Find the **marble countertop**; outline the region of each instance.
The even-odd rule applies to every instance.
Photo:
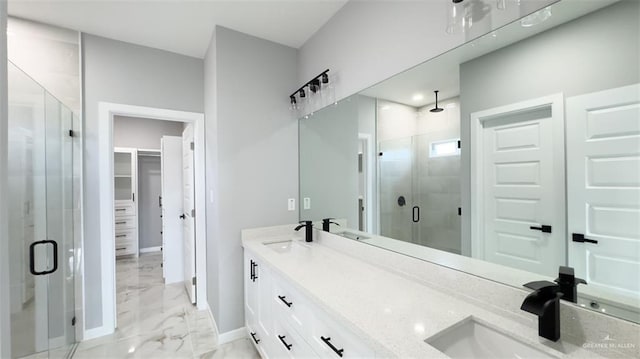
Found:
[[[445,354],[425,342],[425,340],[471,316],[482,322],[487,323],[495,329],[554,356],[562,358],[601,357],[596,353],[564,341],[551,342],[539,337],[533,321],[521,321],[478,305],[447,294],[437,289],[354,257],[318,242],[306,243],[300,239],[300,234],[287,227],[275,227],[270,229],[243,231],[242,245],[288,280],[317,305],[325,310],[344,326],[360,336],[374,349],[379,357],[424,358],[447,358]],[[290,239],[301,242],[299,248],[289,253],[278,253],[263,244]]]

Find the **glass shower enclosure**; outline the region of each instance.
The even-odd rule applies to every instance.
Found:
[[[459,208],[460,204],[460,159],[458,145],[457,133],[449,131],[433,131],[412,136],[385,140],[378,143],[379,153],[380,235],[416,244],[459,254],[461,249]]]
[[[50,357],[68,357],[75,342],[75,276],[78,264],[74,239],[74,223],[78,221],[80,206],[78,187],[79,164],[73,157],[79,148],[72,131],[79,123],[72,112],[14,64],[8,63],[8,133],[9,239],[9,258],[11,329],[11,352],[13,358],[29,357],[37,353],[37,358]]]

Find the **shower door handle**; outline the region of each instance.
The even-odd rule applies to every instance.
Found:
[[[29,261],[30,259],[29,267],[31,274],[36,275],[45,275],[53,273],[57,270],[58,266],[58,246],[56,241],[50,240],[44,240],[38,241],[31,243],[29,250]],[[35,250],[36,246],[41,245],[46,245],[51,244],[53,248],[53,268],[49,270],[41,271],[36,271],[35,266]]]
[[[418,206],[414,206],[412,209],[412,219],[414,223],[415,223],[419,222],[420,218],[420,209]]]

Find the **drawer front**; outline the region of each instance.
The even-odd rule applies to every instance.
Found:
[[[319,358],[309,345],[296,331],[292,329],[285,323],[276,320],[274,323],[274,328],[273,335],[271,338],[271,345],[273,353],[271,357],[276,358]]]
[[[134,216],[135,214],[135,208],[133,204],[134,203],[128,203],[124,204],[120,203],[116,203],[114,207],[114,210],[115,218],[119,218],[127,216]]]
[[[115,221],[115,229],[116,233],[122,232],[123,230],[136,228],[137,226],[137,221],[135,216],[126,217],[122,216],[123,217],[116,218]]]
[[[115,236],[115,243],[122,242],[135,241],[137,238],[137,230],[133,229],[129,229],[129,230],[120,231],[116,231]]]
[[[277,320],[283,320],[299,333],[304,336],[309,336],[312,334],[311,325],[314,315],[311,307],[307,300],[297,291],[279,277],[278,280],[274,280],[274,284],[272,294],[274,313],[276,316]]]
[[[115,248],[115,252],[116,256],[119,256],[135,254],[137,253],[136,245],[135,241],[125,241],[121,242],[116,242]]]
[[[269,358],[268,352],[272,351],[268,346],[269,338],[256,327],[250,326],[252,325],[247,325],[248,336],[250,341],[254,344],[255,347],[263,358]]]
[[[370,348],[358,337],[327,317],[324,313],[319,312],[313,323],[313,330],[314,334],[310,343],[314,350],[323,358],[370,358],[375,357],[375,352]]]

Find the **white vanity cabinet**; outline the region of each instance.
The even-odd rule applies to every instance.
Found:
[[[294,288],[289,281],[274,273],[251,253],[245,249],[245,323],[249,335],[263,358],[375,358],[375,352],[370,348],[356,335],[349,331],[329,317],[329,315],[315,305],[304,295]]]

